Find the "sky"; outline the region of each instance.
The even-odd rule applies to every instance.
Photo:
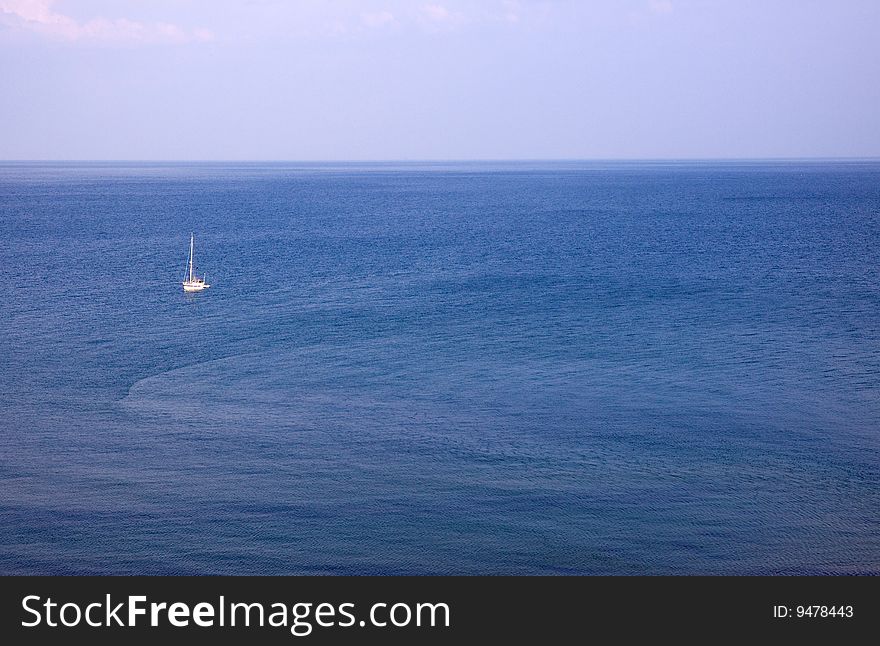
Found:
[[[632,159],[880,157],[880,0],[0,0],[0,160],[207,160]]]

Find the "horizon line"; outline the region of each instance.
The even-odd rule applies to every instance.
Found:
[[[291,163],[332,164],[337,163],[348,164],[365,163],[369,164],[384,163],[511,163],[534,162],[707,162],[796,161],[880,161],[880,155],[873,156],[786,156],[730,157],[535,157],[437,158],[383,158],[355,159],[336,158],[318,159],[269,158],[215,159],[193,158],[40,158],[0,159],[0,164],[13,163]]]

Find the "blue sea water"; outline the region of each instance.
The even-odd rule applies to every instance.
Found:
[[[54,574],[642,574],[880,573],[880,161],[814,162],[276,164],[2,163],[0,176],[0,572]],[[197,273],[207,272],[209,291],[188,296],[181,288],[191,230],[195,232]]]

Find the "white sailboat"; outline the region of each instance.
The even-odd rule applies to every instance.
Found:
[[[200,291],[209,287],[204,277],[200,278],[194,275],[194,234],[191,234],[191,238],[188,268],[188,275],[185,275],[182,285],[185,292],[191,292]]]

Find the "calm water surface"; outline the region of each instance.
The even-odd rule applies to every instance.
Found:
[[[880,573],[880,162],[415,164],[0,164],[0,573],[114,573],[395,574]],[[214,286],[204,294],[186,295],[181,289],[190,231],[196,232],[196,269]]]

